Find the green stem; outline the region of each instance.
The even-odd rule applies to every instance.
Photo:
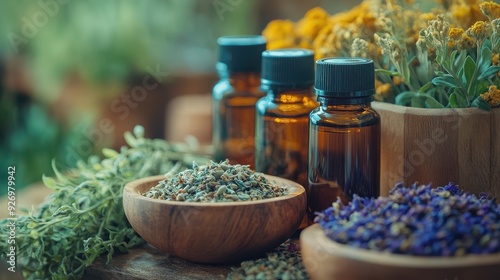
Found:
[[[107,220],[108,221],[111,215],[112,211],[112,207],[107,207],[107,211],[106,215],[104,219],[101,223],[97,236],[99,236],[100,237],[104,228],[104,226],[108,224]]]
[[[443,59],[441,63],[444,70],[450,74],[453,79],[457,82],[457,84],[461,85],[459,89],[459,92],[467,101],[469,105],[468,97],[467,99],[467,94],[468,92],[466,86],[468,85],[464,85],[460,78],[456,76],[456,73],[451,66],[451,65],[448,64],[447,59]]]
[[[479,68],[477,64],[474,71],[470,82],[468,86],[467,84],[467,97],[469,96],[469,94],[472,90],[472,86],[476,84],[475,83],[477,78]],[[480,59],[481,52],[482,46],[482,42],[478,42],[477,47],[477,52],[476,61],[479,61]],[[470,98],[467,98],[466,98],[468,105],[469,108],[471,103],[469,99]],[[474,92],[474,95],[472,99],[474,98],[475,94]]]

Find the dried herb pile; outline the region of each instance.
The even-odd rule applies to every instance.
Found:
[[[291,279],[310,279],[303,265],[300,253],[300,249],[298,245],[288,240],[272,251],[266,254],[264,258],[246,261],[242,262],[240,268],[233,268],[233,270],[227,277],[228,280],[233,280],[254,279],[258,280],[275,279],[280,279],[284,280]]]
[[[201,202],[223,202],[244,201],[259,200],[287,195],[287,188],[283,186],[279,186],[265,178],[261,173],[257,173],[250,169],[248,165],[230,165],[228,159],[219,163],[211,161],[206,165],[199,166],[193,162],[193,168],[185,170],[162,181],[143,195],[147,197],[172,201]]]
[[[321,225],[327,236],[337,242],[359,248],[381,251],[386,251],[397,254],[405,254],[423,256],[460,256],[468,254],[487,254],[500,252],[500,204],[483,193],[478,196],[461,191],[456,185],[451,183],[443,187],[433,188],[429,185],[413,185],[408,188],[398,183],[391,191],[389,197],[369,198],[362,198],[356,195],[349,204],[345,205],[339,200],[331,207],[318,214],[316,221]]]
[[[163,140],[154,139],[145,139],[143,128],[138,126],[134,130],[134,135],[129,132],[125,133],[125,138],[130,147],[122,147],[119,153],[110,149],[103,149],[106,158],[101,160],[96,156],[91,156],[87,162],[78,162],[76,169],[60,173],[53,162],[53,167],[57,178],[43,177],[46,186],[54,190],[37,211],[23,215],[17,215],[16,226],[17,265],[22,268],[25,279],[77,279],[82,277],[86,266],[91,265],[96,258],[105,253],[109,262],[116,250],[122,252],[144,242],[131,227],[126,218],[122,206],[122,192],[124,185],[132,180],[173,171],[179,171],[184,169],[195,160],[199,162],[208,162],[205,158],[196,155],[188,145],[172,145]],[[0,220],[0,250],[6,253],[11,245],[7,243],[9,231],[8,220]]]

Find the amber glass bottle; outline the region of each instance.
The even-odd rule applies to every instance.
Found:
[[[255,167],[257,171],[286,178],[297,182],[306,187],[307,182],[308,138],[309,113],[318,106],[313,89],[314,79],[314,54],[311,50],[299,49],[266,50],[262,55],[262,71],[261,88],[266,92],[266,96],[260,99],[257,103],[255,154]]]
[[[260,89],[261,55],[266,48],[265,38],[261,36],[226,36],[218,38],[219,52],[219,59],[216,66],[220,79],[214,87],[212,96],[213,110],[213,143],[215,150],[215,159],[219,161],[228,158],[232,164],[247,164],[254,168],[255,104],[264,94]]]
[[[370,107],[374,90],[374,68],[373,61],[361,58],[328,58],[317,61],[316,70],[315,89],[320,106],[311,112],[310,121],[309,170],[308,174],[309,182],[307,191],[309,216],[313,218],[314,212],[327,209],[339,196],[346,204],[355,194],[366,197],[378,197],[380,192],[379,182],[380,162],[380,118],[376,111]]]

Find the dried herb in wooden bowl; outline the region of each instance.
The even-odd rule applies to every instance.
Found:
[[[195,162],[192,169],[188,169],[177,174],[167,174],[167,178],[151,189],[143,194],[147,197],[172,201],[201,202],[223,202],[244,201],[259,200],[283,196],[287,194],[287,188],[284,186],[279,186],[269,180],[260,173],[255,172],[250,169],[248,165],[230,165],[228,159],[219,163],[211,161],[206,165],[199,166]]]

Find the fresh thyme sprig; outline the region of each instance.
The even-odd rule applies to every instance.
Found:
[[[126,131],[125,138],[129,147],[123,147],[119,152],[104,148],[103,153],[106,158],[101,160],[96,156],[91,156],[87,162],[78,162],[75,169],[60,172],[53,163],[56,178],[44,177],[43,180],[46,186],[55,190],[36,211],[17,217],[16,240],[18,263],[26,279],[78,279],[82,277],[85,268],[92,264],[97,257],[106,254],[109,262],[116,251],[123,252],[144,242],[128,224],[122,206],[122,192],[124,185],[134,179],[161,174],[174,170],[183,170],[192,164],[193,160],[202,163],[208,163],[208,158],[197,155],[193,149],[186,145],[172,145],[163,140],[143,138],[144,130],[138,125],[134,130],[134,134]],[[0,220],[0,250],[5,253],[11,245],[7,243],[8,237],[8,220]]]

